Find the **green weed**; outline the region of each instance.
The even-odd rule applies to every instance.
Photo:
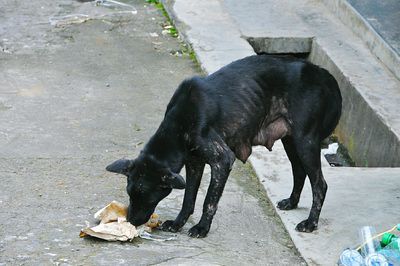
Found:
[[[146,2],[153,5],[158,8],[166,19],[165,23],[162,25],[165,31],[166,30],[167,30],[169,35],[175,38],[179,38],[179,33],[174,24],[163,5],[159,0],[146,0]],[[201,71],[200,65],[198,61],[195,53],[190,45],[185,42],[181,40],[180,41],[181,49],[180,51],[183,57],[189,57],[196,65],[199,69]]]

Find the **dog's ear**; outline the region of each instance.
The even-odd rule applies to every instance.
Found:
[[[184,179],[181,175],[175,173],[169,172],[169,173],[165,175],[161,178],[162,182],[162,186],[175,189],[185,189],[186,185],[186,183]]]
[[[131,170],[135,167],[135,160],[121,159],[119,159],[106,167],[106,170],[110,172],[121,174],[128,175]]]

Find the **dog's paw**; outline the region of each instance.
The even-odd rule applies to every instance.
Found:
[[[287,198],[282,200],[277,203],[277,207],[281,210],[291,210],[297,208],[297,204],[291,203],[293,202],[289,199],[291,198]]]
[[[194,226],[188,231],[188,235],[191,237],[198,238],[202,238],[206,237],[209,231],[209,226],[208,228],[198,224]]]
[[[174,232],[174,233],[179,231],[180,230],[182,226],[178,224],[174,223],[176,222],[172,220],[168,220],[164,222],[163,222],[160,228],[163,231]]]
[[[317,223],[313,222],[311,222],[307,219],[299,223],[296,227],[296,231],[301,232],[305,232],[309,233],[315,231],[313,230],[317,229]]]

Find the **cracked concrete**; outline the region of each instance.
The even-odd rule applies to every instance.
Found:
[[[77,12],[83,3],[64,0],[51,2],[40,0],[32,2],[3,0],[0,18],[0,177],[1,184],[0,203],[0,265],[117,265],[121,264],[140,265],[300,265],[305,263],[299,255],[249,165],[236,164],[226,188],[208,237],[204,239],[192,239],[185,234],[198,221],[209,178],[208,167],[201,187],[196,212],[174,241],[160,243],[137,239],[131,243],[112,243],[90,239],[79,239],[78,234],[87,221],[93,223],[93,213],[112,200],[127,202],[125,178],[105,172],[104,167],[115,159],[126,156],[133,157],[138,154],[144,143],[156,129],[162,118],[167,103],[179,82],[185,78],[199,73],[198,68],[186,57],[175,57],[170,53],[181,49],[178,40],[161,33],[164,20],[159,10],[143,1],[126,1],[137,8],[138,13],[129,19],[98,19],[56,28],[49,23],[49,17]],[[179,211],[183,193],[178,190],[160,204],[157,210],[163,220],[175,218]],[[158,231],[154,234],[165,235],[171,234]]]

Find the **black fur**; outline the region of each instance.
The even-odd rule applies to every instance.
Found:
[[[330,135],[338,123],[341,112],[341,95],[336,81],[327,71],[302,59],[285,56],[255,55],[234,62],[206,77],[194,77],[181,83],[168,105],[164,119],[157,131],[151,138],[137,159],[133,160],[120,160],[106,168],[113,172],[122,173],[128,176],[127,191],[130,197],[128,220],[136,226],[147,221],[158,203],[174,189],[186,187],[182,210],[174,221],[166,221],[161,229],[176,232],[182,227],[193,212],[197,193],[205,164],[209,164],[211,168],[211,180],[203,207],[203,213],[199,223],[189,230],[189,235],[195,237],[205,237],[209,231],[211,223],[235,158],[245,162],[250,155],[254,145],[265,145],[270,151],[276,140],[281,139],[291,163],[294,177],[294,186],[290,197],[279,202],[278,207],[285,210],[296,208],[307,175],[312,184],[313,202],[309,217],[297,225],[296,230],[304,232],[310,232],[316,229],[327,188],[321,169],[320,152],[321,141]],[[178,174],[184,165],[186,169],[186,181]]]

